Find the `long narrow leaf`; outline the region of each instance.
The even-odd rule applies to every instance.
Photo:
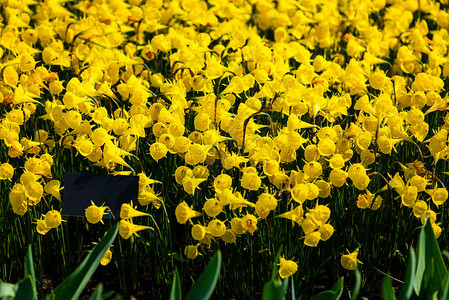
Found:
[[[33,299],[33,294],[34,294],[30,275],[15,284],[5,283],[0,283],[0,299],[8,300],[17,299],[19,300],[24,299]]]
[[[118,232],[118,222],[110,229],[109,229],[106,235],[94,248],[75,271],[68,277],[50,294],[50,298],[57,300],[77,299],[96,270],[104,254],[108,248],[114,241]]]
[[[263,300],[284,300],[285,298],[285,294],[283,284],[279,279],[273,279],[275,280],[271,280],[264,285],[262,297]]]
[[[344,279],[342,276],[335,284],[332,288],[331,290],[324,291],[318,294],[311,299],[314,300],[339,300],[343,292],[344,284],[343,286]]]
[[[277,279],[278,268],[277,268],[279,261],[280,256],[283,248],[283,245],[281,245],[276,255],[272,270],[271,282],[272,281]]]
[[[432,287],[441,285],[441,282],[446,274],[447,270],[443,260],[442,255],[437,242],[435,238],[433,230],[429,221],[427,219],[420,233],[419,238],[417,252],[417,267],[415,275],[414,284],[414,289],[416,294],[420,296],[421,287],[426,266],[428,266],[432,258],[433,260],[434,264],[434,271],[432,275],[436,281],[434,286],[432,283]]]
[[[288,278],[285,278],[282,282],[283,287],[283,291],[284,295],[286,294],[288,287],[288,282],[289,282]]]
[[[441,286],[437,285],[440,281],[434,278],[434,273],[435,267],[434,260],[431,258],[429,262],[427,264],[424,273],[420,291],[419,298],[424,300],[428,299],[432,299],[435,292],[435,291]]]
[[[99,283],[95,290],[90,297],[89,300],[101,300],[102,298],[103,288],[103,284],[101,283]]]
[[[415,276],[416,264],[416,257],[415,252],[413,248],[410,248],[410,250],[408,262],[405,275],[404,282],[400,291],[398,297],[399,300],[408,300],[412,296],[413,290],[413,285]]]
[[[291,285],[292,289],[291,294],[291,299],[294,300],[296,299],[296,294],[295,289],[293,276],[291,276]]]
[[[448,271],[443,281],[439,294],[439,299],[449,299],[449,273]]]
[[[200,276],[198,280],[185,298],[185,300],[203,300],[210,299],[215,289],[218,279],[220,272],[222,261],[221,251],[217,251],[217,252],[207,266]]]
[[[16,294],[16,292],[17,286],[13,284],[9,283],[1,283],[0,286],[0,299],[5,299],[14,298]]]
[[[115,293],[115,291],[110,291],[106,293],[101,296],[101,299],[108,299],[114,295]]]
[[[445,250],[443,250],[442,253],[446,258],[449,262],[449,252]]]
[[[173,282],[170,295],[170,300],[181,300],[182,298],[182,293],[180,279],[179,274],[177,269],[176,268],[173,280]]]
[[[34,264],[32,254],[32,247],[33,246],[29,245],[25,258],[25,276],[30,276],[33,291],[33,295],[32,299],[36,300],[38,299],[36,286],[35,275]]]
[[[14,300],[15,299],[19,299],[17,300],[24,299],[32,299],[33,297],[34,292],[33,291],[32,281],[30,276],[29,276],[19,281],[16,285],[18,286]]]
[[[384,300],[395,300],[396,298],[392,284],[390,280],[386,275],[383,279],[382,284],[382,296]]]
[[[441,299],[449,299],[449,271],[448,271],[443,281],[439,292],[440,298]],[[449,252],[445,250],[444,249],[443,254],[448,261],[449,259]]]
[[[361,275],[359,270],[358,267],[357,267],[355,271],[355,282],[353,290],[351,297],[351,300],[356,300],[360,291],[361,283]]]

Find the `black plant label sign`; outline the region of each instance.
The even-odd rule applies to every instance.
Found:
[[[103,205],[109,207],[115,217],[119,219],[121,204],[130,202],[137,203],[138,199],[139,176],[110,175],[81,173],[66,173],[65,177],[62,208],[62,215],[69,216],[80,216],[84,217],[86,208],[90,206],[92,202],[99,206]]]

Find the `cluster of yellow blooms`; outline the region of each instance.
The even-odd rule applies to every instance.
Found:
[[[141,212],[136,209],[138,207],[133,207],[132,200],[131,203],[124,203],[121,207],[120,214],[119,235],[124,239],[128,239],[133,237],[133,235],[138,236],[137,232],[151,228],[148,226],[136,225],[132,223],[132,218],[136,217],[149,216],[148,213]],[[92,224],[102,223],[103,216],[109,213],[105,212],[108,208],[103,205],[98,207],[92,200],[91,202],[92,204],[86,208],[85,212],[85,216],[88,222]],[[101,261],[101,265],[106,265],[111,261],[112,257],[112,252],[109,247],[103,257]]]
[[[94,166],[115,172],[132,167],[142,141],[149,142],[148,149],[153,160],[162,165],[167,156],[177,156],[182,159],[174,174],[177,183],[189,196],[202,187],[212,186],[214,195],[196,208],[184,201],[177,205],[175,213],[179,224],[190,224],[192,238],[199,244],[186,247],[186,256],[195,259],[200,245],[209,245],[218,238],[233,244],[240,235],[256,233],[258,222],[271,216],[289,219],[303,228],[305,245],[313,247],[333,236],[334,228],[330,223],[331,211],[325,204],[332,191],[346,185],[353,185],[361,193],[355,201],[360,209],[379,210],[383,201],[380,193],[392,189],[398,193],[401,205],[412,209],[415,216],[423,221],[428,215],[437,236],[441,233],[436,211],[448,199],[448,192],[435,171],[436,163],[449,157],[448,133],[449,115],[439,113],[447,109],[448,97],[442,95],[449,70],[449,14],[438,1],[366,0],[361,1],[227,0],[131,0],[63,2],[58,0],[34,1],[2,0],[0,23],[0,103],[3,111],[0,121],[0,138],[7,148],[11,163],[1,162],[0,180],[15,180],[9,196],[13,212],[22,216],[45,197],[60,200],[60,183],[51,172],[57,150],[70,149]],[[373,194],[367,189],[375,172],[369,173],[369,167],[406,144],[418,148],[421,157],[412,162],[400,162],[404,173],[388,174],[387,186]],[[159,208],[163,200],[153,188],[155,181],[139,173],[139,205]],[[132,223],[129,218],[140,216],[131,205],[122,209],[120,235],[126,239],[144,228]],[[37,232],[44,234],[61,223],[59,211],[51,210],[37,221]],[[92,223],[100,222],[106,208],[93,205],[86,210],[87,220]],[[296,271],[297,266],[281,258],[280,277],[287,277]],[[429,129],[426,116],[437,113],[445,118],[441,127]],[[37,128],[31,137],[24,128],[39,121],[48,129]],[[431,164],[423,160],[422,151],[430,151]],[[205,224],[191,220],[202,215]],[[286,193],[290,202],[279,201]],[[22,175],[15,174],[18,168],[23,168]]]

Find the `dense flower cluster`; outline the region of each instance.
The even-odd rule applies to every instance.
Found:
[[[55,178],[52,169],[61,150],[71,149],[79,160],[89,160],[93,166],[113,172],[134,171],[141,143],[148,143],[147,152],[161,166],[169,156],[177,156],[179,162],[173,176],[180,189],[192,197],[197,190],[212,187],[212,197],[202,199],[202,205],[194,207],[187,200],[178,202],[175,212],[177,221],[190,227],[193,244],[185,248],[188,258],[195,258],[201,245],[208,245],[220,239],[233,244],[239,236],[256,234],[260,220],[276,217],[289,219],[303,228],[305,245],[313,247],[331,238],[334,232],[331,218],[338,218],[327,206],[333,191],[345,185],[355,186],[360,195],[354,201],[360,209],[382,210],[384,192],[394,190],[397,196],[396,205],[408,209],[423,222],[428,215],[437,236],[442,232],[436,213],[449,196],[437,170],[438,162],[449,157],[447,104],[449,99],[444,93],[445,81],[449,73],[448,47],[449,43],[447,1],[414,1],[376,0],[372,1],[214,0],[82,1],[76,4],[54,0],[40,2],[2,0],[0,25],[1,105],[0,138],[8,150],[9,162],[0,162],[0,180],[15,180],[8,197],[12,208],[17,215],[24,215],[30,206],[38,206],[42,198],[60,200],[60,178]],[[412,148],[417,149],[421,156],[400,163],[403,173],[382,174],[368,171],[385,157]],[[163,200],[153,188],[157,181],[139,173],[139,205],[159,208]],[[61,223],[59,212],[50,210],[37,223],[37,232],[44,234]],[[126,239],[142,229],[121,215],[120,234]],[[105,208],[91,206],[85,213],[91,223],[100,222]],[[296,271],[296,263],[282,259],[280,274],[286,278]],[[372,176],[380,175],[385,181],[385,188],[370,187]],[[347,269],[355,268],[356,254],[347,255]],[[428,122],[438,116],[445,122],[432,129]],[[33,131],[25,130],[38,120],[46,125]],[[131,204],[122,213],[140,217]]]

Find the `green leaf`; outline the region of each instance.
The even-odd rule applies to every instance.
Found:
[[[449,299],[449,271],[448,271],[445,276],[445,277],[442,282],[439,293],[440,299]],[[446,259],[449,260],[449,252],[445,250],[443,250],[443,255],[446,256]]]
[[[103,288],[103,284],[101,283],[99,283],[95,290],[90,297],[89,300],[101,300],[102,298]]]
[[[33,295],[32,299],[36,300],[38,299],[36,286],[35,275],[34,264],[32,254],[32,247],[33,246],[29,245],[25,258],[25,276],[30,276],[33,291]]]
[[[182,263],[184,263],[188,261],[184,258],[183,258],[181,254],[176,252],[172,252],[174,253],[168,253],[167,255],[181,262]]]
[[[110,291],[106,293],[101,296],[101,299],[108,299],[114,295],[115,293],[115,291]]]
[[[263,286],[262,297],[263,300],[271,300],[269,299],[277,300],[281,300],[285,299],[285,294],[287,290],[288,286],[288,278],[285,278],[284,281],[281,281],[278,276],[278,268],[279,258],[282,252],[282,244],[276,254],[276,257],[273,264],[273,269],[271,273],[271,280],[269,281]]]
[[[294,300],[296,299],[296,296],[295,289],[293,276],[291,276],[291,285],[292,289],[291,294],[291,299]]]
[[[34,291],[33,292],[32,280],[30,276],[28,276],[15,284],[5,283],[0,283],[0,298],[4,300],[8,300],[17,299],[19,300],[24,299],[33,299]]]
[[[285,295],[283,283],[278,279],[273,279],[275,280],[271,280],[264,285],[262,297],[263,300],[283,300],[285,299]]]
[[[341,295],[342,295],[344,286],[343,285],[344,279],[342,276],[335,284],[332,288],[331,290],[324,291],[318,294],[311,299],[314,300],[336,300],[340,299]]]
[[[449,252],[445,250],[443,250],[442,253],[445,257],[446,255],[446,259],[449,260]]]
[[[281,245],[275,257],[275,260],[273,264],[271,279],[269,282],[265,283],[263,290],[262,297],[263,300],[271,300],[269,299],[277,300],[281,300],[285,299],[285,294],[288,287],[288,278],[284,279],[282,282],[277,275],[278,271],[278,266],[280,255],[281,255],[283,246]]]
[[[177,269],[176,268],[173,280],[173,282],[170,295],[170,300],[181,300],[182,298],[182,293],[180,279],[179,274]]]
[[[417,253],[417,267],[413,286],[414,286],[415,293],[419,296],[420,294],[423,278],[426,266],[431,262],[429,261],[433,259],[434,272],[431,274],[433,279],[431,280],[436,282],[431,284],[428,288],[433,288],[441,286],[441,282],[446,274],[447,270],[443,260],[442,255],[437,242],[435,238],[433,230],[430,223],[427,219],[420,233],[418,242]],[[433,293],[429,289],[426,293]]]
[[[389,278],[390,277],[385,276],[383,279],[382,284],[382,298],[386,300],[394,300],[396,299],[393,287],[392,288],[392,284]]]
[[[60,300],[73,299],[73,300],[77,299],[96,270],[101,260],[109,246],[113,243],[117,235],[119,226],[118,221],[107,233],[102,239],[87,256],[75,271],[60,284],[49,296],[53,299]]]
[[[0,286],[0,299],[14,299],[15,295],[16,295],[17,285],[16,285],[9,283],[1,283]]]
[[[278,268],[277,268],[279,261],[280,256],[283,248],[283,246],[281,245],[276,255],[276,257],[273,266],[272,272],[271,281],[273,281],[277,279],[277,272]]]
[[[398,297],[399,300],[407,300],[411,298],[413,291],[413,285],[415,276],[416,264],[416,257],[414,249],[410,247],[409,253],[409,257],[405,275],[404,282],[400,291]]]
[[[443,299],[449,299],[449,273],[448,271],[442,283],[439,294],[441,296],[438,298]]]
[[[361,276],[358,266],[355,270],[355,282],[352,294],[351,296],[351,300],[356,300],[360,291],[361,283]]]
[[[209,263],[206,268],[202,273],[197,281],[191,290],[185,298],[185,300],[203,300],[210,299],[216,286],[218,279],[221,267],[222,261],[221,251],[217,251],[217,252]]]
[[[283,289],[284,294],[286,294],[288,287],[288,282],[289,282],[288,278],[286,278],[282,281]]]
[[[441,286],[437,286],[438,280],[435,280],[434,275],[435,266],[433,258],[431,258],[429,262],[427,264],[424,273],[420,291],[419,298],[420,299],[426,300],[427,299],[431,299],[435,293],[436,290]]]

